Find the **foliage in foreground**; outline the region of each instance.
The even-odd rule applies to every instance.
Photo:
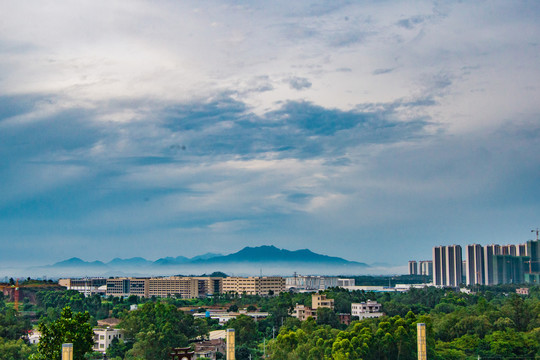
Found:
[[[37,347],[38,349],[38,354],[32,356],[31,360],[61,360],[61,355],[62,343],[73,343],[74,360],[83,360],[85,355],[91,352],[94,342],[94,336],[92,327],[89,322],[90,316],[89,312],[79,313],[73,313],[69,307],[65,307],[62,311],[59,319],[49,324],[43,322],[38,325],[38,329],[41,333],[41,337]]]

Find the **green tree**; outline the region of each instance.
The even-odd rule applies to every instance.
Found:
[[[26,334],[31,327],[29,320],[18,316],[14,309],[7,308],[3,308],[0,314],[0,337],[12,340],[17,340]]]
[[[125,342],[122,340],[117,339],[119,338],[114,338],[109,346],[109,347],[106,352],[108,357],[110,358],[114,358],[119,357],[123,359],[128,351],[132,348],[133,344],[134,343]]]
[[[186,346],[189,340],[199,336],[205,336],[208,332],[208,326],[205,320],[199,319],[194,319],[192,315],[185,314],[177,309],[177,307],[171,304],[147,302],[134,311],[125,314],[120,326],[126,330],[126,339],[133,342],[133,348],[127,352],[126,358],[133,359],[159,360],[166,359],[171,348],[175,347]]]
[[[56,360],[61,359],[61,349],[63,343],[72,343],[74,350],[74,360],[83,360],[86,353],[90,353],[94,344],[92,327],[89,322],[90,316],[89,312],[79,313],[73,313],[70,307],[65,307],[62,311],[59,319],[49,324],[46,324],[42,322],[38,325],[38,329],[41,333],[40,341],[38,344],[38,354],[31,359]]]
[[[32,352],[32,348],[28,345],[21,339],[15,340],[11,340],[0,338],[0,360],[26,360]]]
[[[235,341],[237,345],[251,345],[257,341],[259,335],[256,322],[250,317],[242,314],[237,317],[228,321],[227,324],[227,328],[235,328]]]
[[[318,308],[317,311],[317,324],[322,325],[330,325],[331,327],[336,328],[340,326],[339,320],[336,314],[332,309],[328,308]]]

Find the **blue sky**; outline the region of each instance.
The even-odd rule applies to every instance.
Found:
[[[289,2],[235,1],[7,1],[0,2],[0,266],[43,265],[75,256],[88,260],[140,256],[152,259],[168,256],[192,256],[207,252],[231,253],[244,247],[269,244],[293,250],[302,248],[367,263],[405,264],[408,259],[430,259],[432,246],[443,244],[520,243],[532,237],[530,230],[540,226],[540,21],[540,4],[534,1],[418,2],[377,1]]]

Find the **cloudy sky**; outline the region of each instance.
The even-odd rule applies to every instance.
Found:
[[[74,256],[89,260],[141,256],[151,259],[176,255],[192,256],[207,252],[231,253],[245,247],[269,244],[293,250],[302,248],[367,263],[405,264],[408,259],[430,259],[432,245],[523,242],[533,237],[530,230],[540,226],[540,3],[536,1],[417,1],[408,3],[395,1],[113,1],[5,0],[0,2],[0,265],[47,264]]]

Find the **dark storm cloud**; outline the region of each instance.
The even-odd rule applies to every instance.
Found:
[[[407,122],[397,122],[390,119],[391,110],[376,112],[345,111],[321,107],[308,102],[287,102],[279,109],[260,116],[246,112],[243,103],[227,98],[223,98],[207,103],[170,106],[164,112],[164,126],[173,132],[185,136],[185,144],[189,154],[235,154],[252,157],[265,152],[278,152],[284,157],[315,158],[326,152],[335,155],[340,155],[347,151],[347,147],[373,143],[385,143],[420,136],[426,123],[423,119]]]
[[[0,158],[0,163],[5,162],[16,163],[20,161],[36,161],[51,154],[69,154],[80,149],[85,149],[91,146],[103,136],[102,130],[93,123],[94,110],[74,109],[64,110],[52,115],[39,116],[33,114],[39,106],[39,102],[46,101],[43,97],[29,96],[19,96],[10,98],[0,98],[0,103],[7,106],[3,109],[0,121]],[[29,116],[29,119],[8,123],[11,116]]]

